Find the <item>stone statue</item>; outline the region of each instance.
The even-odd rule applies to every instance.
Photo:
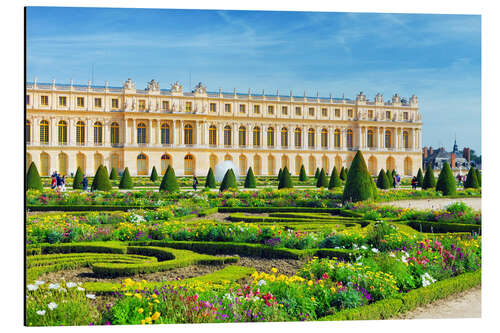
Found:
[[[153,78],[147,85],[147,86],[146,90],[149,91],[155,92],[160,91],[160,86],[159,82],[156,82]]]
[[[123,87],[125,89],[136,89],[136,86],[134,82],[129,78],[128,79],[128,80],[124,82]]]
[[[378,103],[383,103],[383,95],[379,93],[377,93],[375,97],[375,102]]]
[[[193,92],[195,93],[206,94],[206,86],[203,86],[201,82],[199,82],[195,87],[195,88]]]
[[[181,86],[177,81],[173,84],[171,84],[171,92],[181,93],[183,90],[182,84]]]

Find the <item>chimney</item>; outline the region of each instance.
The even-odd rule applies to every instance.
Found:
[[[466,162],[470,162],[470,148],[463,148],[463,154],[464,158],[468,161]]]
[[[424,147],[423,150],[423,157],[425,160],[428,156],[428,151],[427,147]]]
[[[432,155],[433,154],[433,150],[432,146],[430,147],[429,147],[428,151],[429,155]]]
[[[456,167],[456,155],[455,153],[451,153],[451,157],[450,162],[451,162],[450,166],[452,169]]]

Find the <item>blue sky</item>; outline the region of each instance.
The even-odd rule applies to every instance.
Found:
[[[85,84],[91,77],[91,66],[94,65],[94,83],[102,85],[107,80],[112,86],[119,86],[130,76],[141,89],[153,78],[159,81],[162,88],[168,88],[171,82],[180,81],[187,89],[191,72],[191,87],[200,81],[207,85],[209,91],[231,90],[274,93],[278,90],[287,95],[291,89],[295,95],[319,95],[352,98],[362,90],[371,100],[379,91],[387,101],[396,92],[407,98],[413,94],[418,95],[424,123],[423,145],[451,149],[456,132],[459,147],[468,146],[481,153],[481,17],[477,15],[451,15],[310,12],[230,11],[145,9],[28,7],[27,12],[27,75],[29,82],[36,76],[40,82],[48,82],[54,78],[60,83],[68,83],[71,78],[77,83]]]

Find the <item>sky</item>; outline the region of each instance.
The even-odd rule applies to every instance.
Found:
[[[455,134],[459,147],[469,147],[481,154],[481,15],[463,15],[253,11],[37,7],[28,7],[26,15],[26,73],[28,81],[49,82],[53,79],[58,83],[69,83],[70,79],[79,84],[86,84],[91,78],[96,85],[120,86],[130,77],[141,90],[152,79],[159,81],[162,89],[178,80],[188,91],[201,81],[209,91],[231,91],[261,93],[263,89],[268,93],[288,95],[291,89],[296,96],[327,96],[354,98],[361,91],[371,100],[380,92],[387,101],[396,93],[408,99],[413,94],[417,94],[423,121],[422,146],[444,147],[451,151]]]

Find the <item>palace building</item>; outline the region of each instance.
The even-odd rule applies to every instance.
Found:
[[[302,164],[311,176],[319,166],[329,173],[333,167],[349,166],[357,150],[362,151],[370,172],[374,175],[382,168],[396,171],[403,176],[415,175],[422,164],[421,130],[422,126],[417,97],[413,95],[408,102],[395,93],[391,101],[384,101],[380,93],[370,102],[362,92],[354,99],[330,98],[286,95],[240,93],[210,92],[200,83],[190,92],[184,92],[181,84],[175,83],[168,89],[160,89],[159,83],[152,79],[144,90],[136,89],[135,83],[130,78],[120,87],[86,85],[46,83],[38,83],[36,79],[26,85],[26,123],[27,165],[34,161],[41,175],[46,176],[57,170],[64,175],[74,173],[79,166],[86,175],[93,175],[100,164],[122,171],[126,166],[132,175],[149,175],[153,166],[163,174],[169,164],[173,167],[177,176],[188,175],[206,175],[208,169],[225,160],[232,160],[243,176],[251,166],[256,175],[276,175],[279,169],[286,165],[293,175],[298,175]]]

